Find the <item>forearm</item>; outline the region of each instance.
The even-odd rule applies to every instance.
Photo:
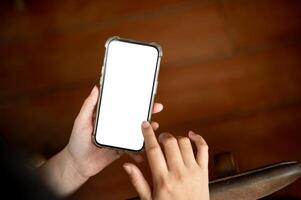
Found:
[[[38,169],[43,178],[48,186],[58,195],[63,197],[71,194],[79,188],[82,184],[86,182],[88,178],[81,175],[77,169],[75,164],[70,154],[65,147],[63,150],[54,156],[45,163]]]

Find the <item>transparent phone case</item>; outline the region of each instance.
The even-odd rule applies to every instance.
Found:
[[[157,91],[158,81],[158,77],[160,65],[160,62],[163,55],[163,53],[162,49],[160,45],[154,42],[146,43],[148,42],[143,42],[135,40],[122,38],[118,36],[114,36],[109,38],[108,38],[106,42],[105,43],[105,52],[103,64],[102,66],[100,79],[99,84],[99,90],[101,91],[104,79],[103,78],[105,71],[106,64],[109,44],[114,40],[122,41],[132,43],[144,45],[151,46],[155,47],[158,50],[159,54],[155,75],[155,82],[153,90],[153,93],[151,97],[151,104],[150,111],[148,114],[148,119],[146,120],[150,121],[151,119],[152,112],[154,103],[155,95]],[[99,147],[113,148],[113,149],[125,151],[133,151],[137,152],[135,150],[131,150],[115,147],[110,147],[103,145],[97,143],[96,138],[96,127],[98,123],[98,115],[100,104],[101,94],[100,92],[98,99],[96,115],[92,137],[92,140],[95,145]]]

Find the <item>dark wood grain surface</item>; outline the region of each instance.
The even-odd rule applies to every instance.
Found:
[[[57,152],[67,143],[74,119],[82,104],[94,84],[98,83],[104,52],[104,43],[108,37],[114,35],[146,41],[155,41],[163,47],[164,54],[160,71],[158,92],[156,101],[164,103],[165,111],[152,117],[161,124],[158,132],[167,131],[183,136],[191,129],[201,133],[208,141],[211,157],[214,153],[231,150],[241,171],[285,160],[301,160],[301,39],[301,3],[297,0],[241,0],[187,1],[175,0],[153,1],[75,1],[67,0],[58,2],[50,1],[25,0],[23,1],[0,1],[0,92],[1,135],[10,144],[30,153],[40,152],[48,156]],[[78,199],[124,199],[136,195],[121,167],[122,163],[130,158],[124,157],[90,180],[74,195]],[[278,193],[300,196],[301,181],[295,183]],[[215,178],[212,162],[210,160],[210,171],[211,179]],[[146,163],[142,163],[141,167],[145,173],[149,174]]]

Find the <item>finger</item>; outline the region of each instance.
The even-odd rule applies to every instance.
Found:
[[[90,94],[85,100],[77,117],[77,119],[81,119],[79,121],[84,123],[85,125],[87,122],[92,123],[92,120],[95,107],[97,103],[98,94],[99,92],[97,86],[94,86]]]
[[[151,200],[151,190],[149,185],[143,175],[139,168],[135,165],[130,163],[125,163],[123,166],[123,167],[129,176],[131,182],[138,194],[142,200]]]
[[[162,111],[163,109],[163,104],[159,103],[155,103],[153,107],[153,109],[152,113],[158,113]]]
[[[197,134],[192,131],[189,131],[189,137],[195,144],[197,149],[196,160],[199,166],[202,167],[208,168],[208,146],[206,142],[201,136]]]
[[[155,131],[159,128],[159,123],[155,122],[151,122],[152,129]]]
[[[180,137],[177,138],[178,143],[179,147],[184,163],[186,166],[190,166],[194,164],[197,164],[195,159],[191,143],[189,138],[180,136]]]
[[[166,133],[162,133],[161,135],[160,133],[159,140],[161,144],[162,142],[164,149],[165,159],[166,159],[169,171],[170,170],[176,170],[180,169],[184,165],[183,161],[179,148],[176,138],[171,135],[172,134]]]
[[[153,131],[151,126],[150,126],[149,122],[145,121],[142,124],[142,129],[145,142],[145,149],[147,158],[149,163],[150,169],[152,173],[153,179],[157,179],[158,178],[162,175],[168,172],[167,167],[165,159],[160,146]]]

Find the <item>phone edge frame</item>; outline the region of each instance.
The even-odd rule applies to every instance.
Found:
[[[157,91],[158,83],[158,75],[159,75],[161,59],[163,55],[163,53],[162,49],[160,45],[154,42],[150,42],[150,43],[130,39],[122,38],[118,36],[114,36],[109,38],[108,38],[106,42],[105,43],[105,52],[104,59],[101,71],[101,74],[99,82],[99,93],[97,103],[97,107],[94,125],[93,124],[92,142],[98,147],[103,148],[108,148],[120,151],[131,152],[139,152],[143,150],[144,148],[145,143],[143,140],[143,144],[141,148],[142,149],[136,150],[130,149],[101,144],[97,142],[96,137],[97,128],[99,115],[100,101],[102,94],[102,86],[104,82],[104,78],[108,52],[108,47],[110,43],[114,40],[122,41],[132,43],[143,45],[151,46],[155,48],[158,52],[158,56],[156,66],[155,75],[152,88],[151,100],[149,109],[148,114],[147,121],[151,122],[150,121],[151,119],[154,102]]]

